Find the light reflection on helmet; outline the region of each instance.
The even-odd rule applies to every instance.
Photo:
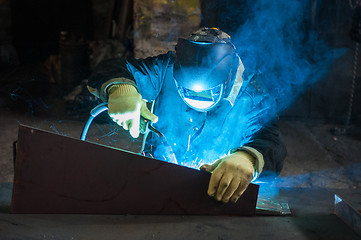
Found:
[[[218,104],[221,99],[223,95],[223,84],[220,84],[215,87],[210,89],[197,91],[198,87],[196,85],[195,88],[197,90],[191,90],[184,87],[178,85],[176,80],[176,83],[178,91],[182,98],[188,106],[196,110],[201,111],[207,111],[211,109],[216,105]]]
[[[199,111],[207,111],[213,108],[220,102],[222,98],[227,98],[232,88],[235,78],[239,61],[239,58],[231,41],[229,35],[215,28],[202,28],[194,33],[187,39],[179,38],[176,48],[176,54],[173,74],[179,94],[188,106]]]

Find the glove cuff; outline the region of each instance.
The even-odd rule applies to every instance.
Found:
[[[121,95],[125,96],[135,94],[133,93],[138,93],[137,89],[132,85],[128,84],[114,84],[107,88],[107,93],[109,97],[112,94]]]
[[[129,79],[125,78],[113,78],[102,84],[102,85],[99,89],[90,87],[91,86],[87,86],[88,90],[95,96],[99,98],[104,102],[108,100],[108,90],[111,86],[116,85],[126,84],[129,85],[134,86],[134,87],[138,92],[138,90],[137,86],[135,82]]]
[[[245,146],[243,147],[239,147],[231,150],[231,154],[232,153],[239,151],[243,151],[246,152],[254,158],[250,159],[255,169],[254,179],[253,180],[257,178],[261,173],[263,169],[264,165],[264,161],[263,156],[260,152],[253,148],[251,147]]]

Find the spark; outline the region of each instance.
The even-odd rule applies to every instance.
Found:
[[[60,133],[57,128],[53,125],[52,124],[50,128],[55,132],[60,135]]]
[[[176,157],[174,153],[172,153],[175,165],[176,164],[178,164],[178,160],[177,162]]]
[[[188,142],[187,151],[189,151],[190,145],[190,141],[191,135],[189,135]]]

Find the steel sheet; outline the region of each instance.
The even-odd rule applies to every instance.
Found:
[[[215,201],[206,194],[210,174],[205,172],[146,157],[133,153],[40,130],[25,126],[20,126],[19,131],[11,212],[15,213],[100,214],[165,214],[188,215],[254,215],[258,192],[258,186],[251,184],[236,204],[226,204]]]

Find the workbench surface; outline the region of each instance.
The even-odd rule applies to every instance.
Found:
[[[25,215],[7,214],[11,195],[11,184],[2,184],[0,190],[0,240],[15,239],[111,239],[209,239],[223,240],[240,239],[290,239],[294,240],[303,239],[345,239],[349,240],[356,239],[361,239],[354,231],[334,214],[334,193],[341,192],[341,196],[346,196],[354,202],[359,202],[361,198],[361,189],[339,191],[341,190],[305,188],[280,189],[279,194],[273,199],[288,203],[293,214],[289,216],[258,216],[248,217],[210,216],[162,216],[150,215],[146,216],[132,215],[40,215],[33,214]]]

